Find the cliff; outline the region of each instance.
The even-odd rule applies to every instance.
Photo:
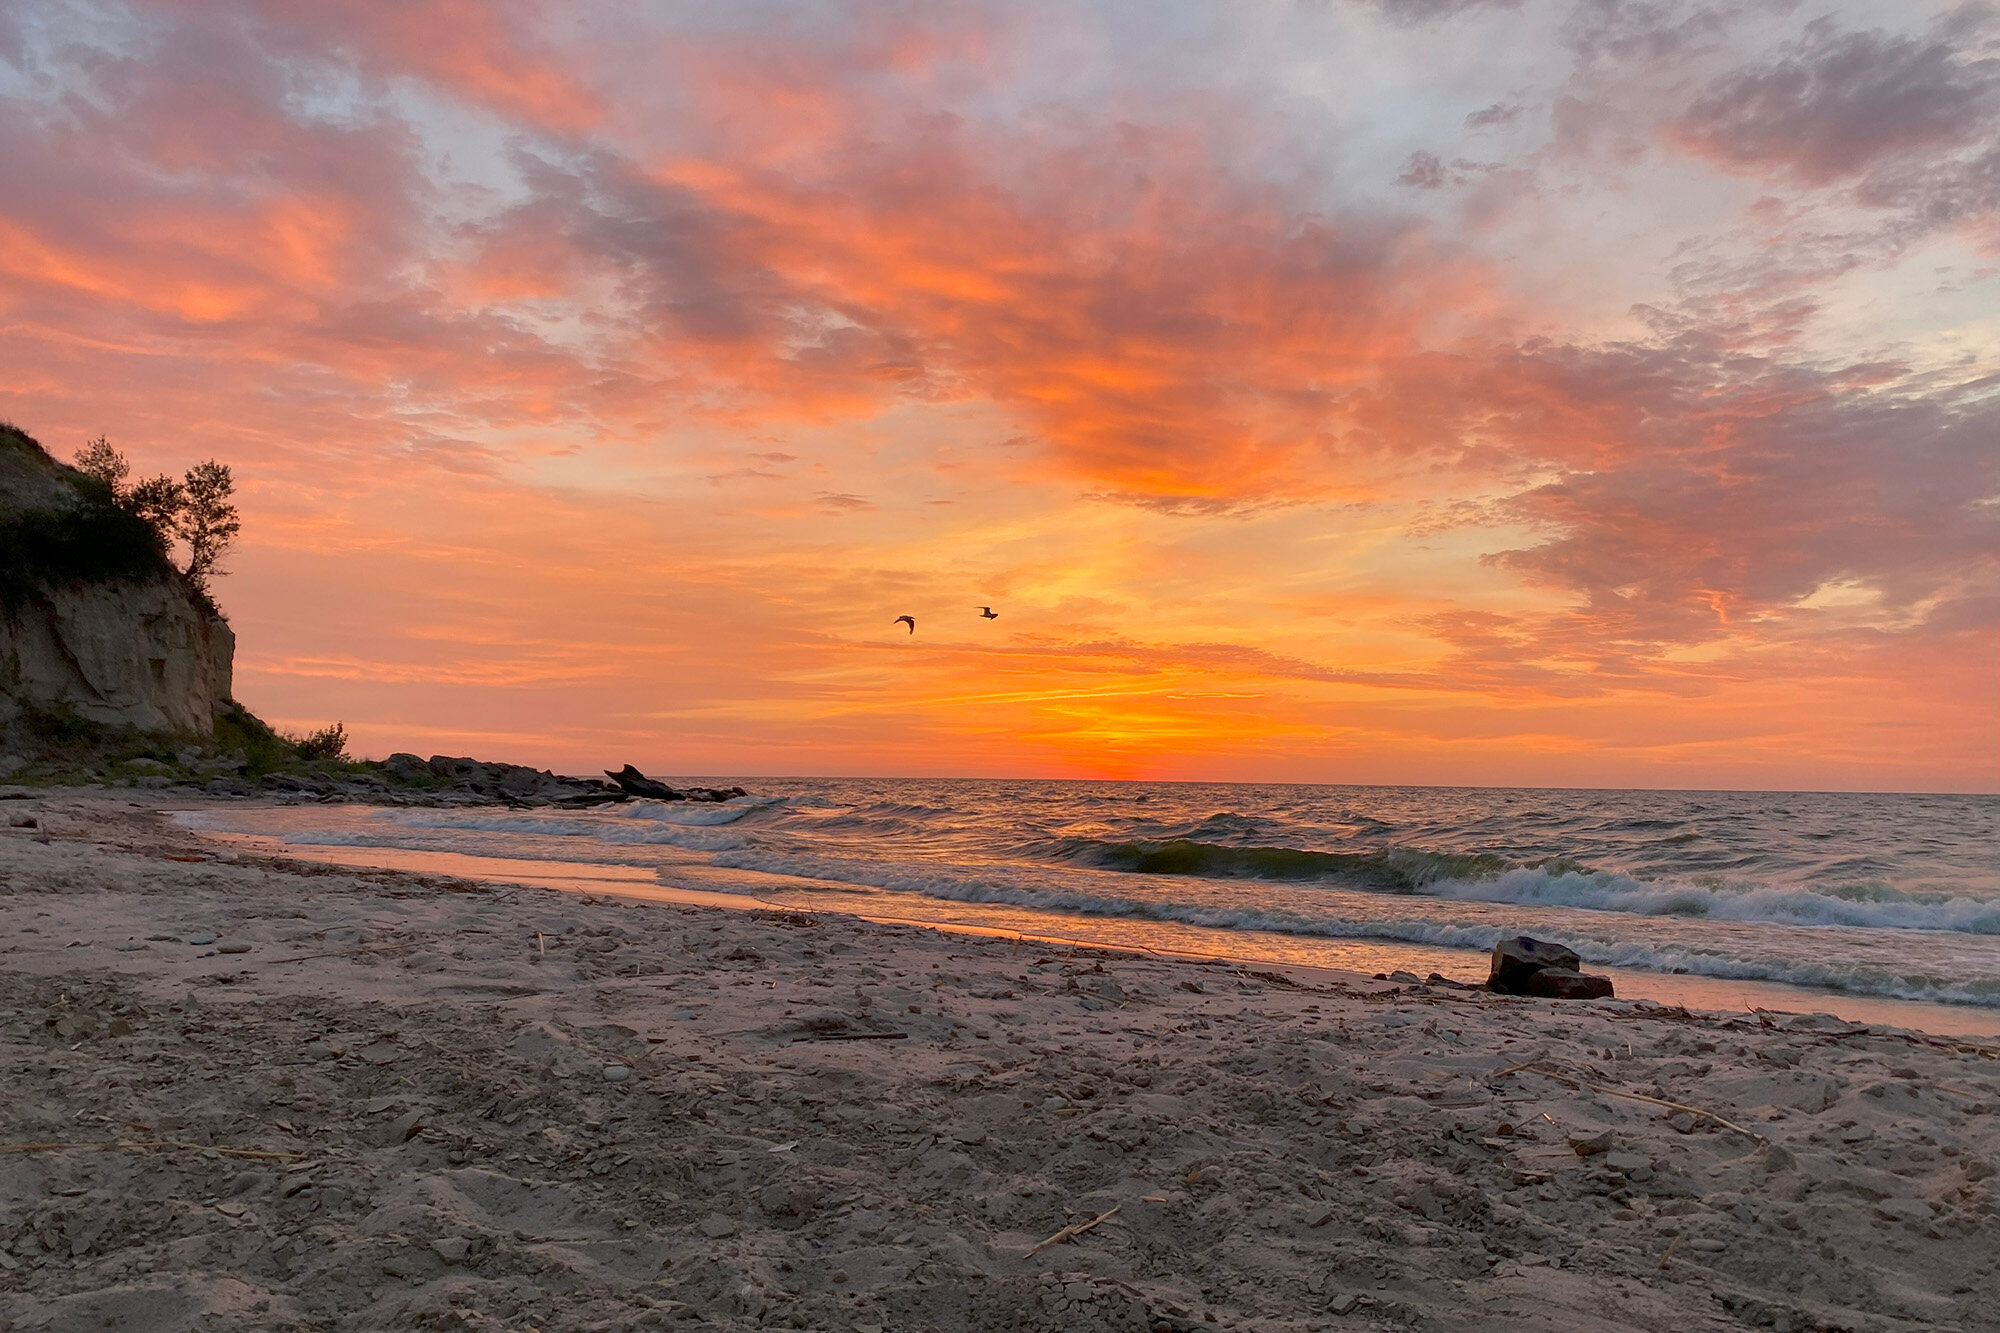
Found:
[[[144,523],[115,506],[101,485],[57,461],[25,434],[0,422],[0,728],[25,713],[51,714],[142,731],[208,735],[231,690],[234,635],[221,614],[170,564]]]

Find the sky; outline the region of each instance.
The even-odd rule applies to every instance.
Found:
[[[1995,791],[2000,788],[2000,133],[2000,17],[1989,4],[1478,0],[538,4],[528,0],[16,0],[0,9],[0,412],[63,457],[103,433],[145,474],[218,457],[238,475],[244,534],[216,591],[237,632],[236,696],[281,727],[345,723],[357,753],[467,754],[579,771],[634,762],[655,774],[937,775],[1476,785]]]

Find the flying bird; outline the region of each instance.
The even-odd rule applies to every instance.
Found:
[[[998,618],[998,614],[989,606],[982,606],[980,609],[981,617],[990,620]]]
[[[896,618],[893,623],[906,623],[909,627],[909,633],[913,635],[916,627],[916,623],[913,616],[909,615],[903,615]]]

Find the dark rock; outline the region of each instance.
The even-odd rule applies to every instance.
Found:
[[[1575,952],[1563,946],[1522,936],[1500,940],[1494,948],[1488,988],[1496,993],[1529,994],[1526,984],[1529,977],[1542,969],[1555,968],[1578,972],[1581,960]]]
[[[1544,998],[1567,999],[1614,998],[1613,984],[1608,977],[1582,974],[1572,969],[1550,967],[1538,970],[1528,975],[1523,993]]]
[[[629,764],[618,771],[605,770],[606,774],[627,795],[647,799],[671,801],[722,802],[748,794],[741,787],[677,789],[649,778]]]
[[[425,780],[437,775],[425,760],[413,754],[399,752],[390,755],[383,763],[383,769],[393,777],[405,781]]]
[[[607,776],[629,795],[647,799],[675,801],[687,799],[683,793],[667,785],[648,778],[633,766],[628,764],[618,771],[605,770]]]

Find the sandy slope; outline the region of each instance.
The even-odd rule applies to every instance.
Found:
[[[1628,1004],[1574,1005],[1392,987],[1331,973],[1270,973],[802,916],[639,905],[267,861],[200,844],[124,798],[73,795],[0,803],[0,820],[33,812],[48,832],[0,829],[0,1142],[87,1145],[0,1153],[0,1329],[927,1329],[1993,1329],[2000,1328],[2000,1059],[1991,1048],[1804,1018],[1771,1026]],[[1563,1082],[1552,1075],[1704,1108],[1761,1137]],[[1111,1213],[1092,1231],[1030,1254],[1059,1227]],[[1603,1151],[1580,1157],[1570,1141],[1608,1134]]]

